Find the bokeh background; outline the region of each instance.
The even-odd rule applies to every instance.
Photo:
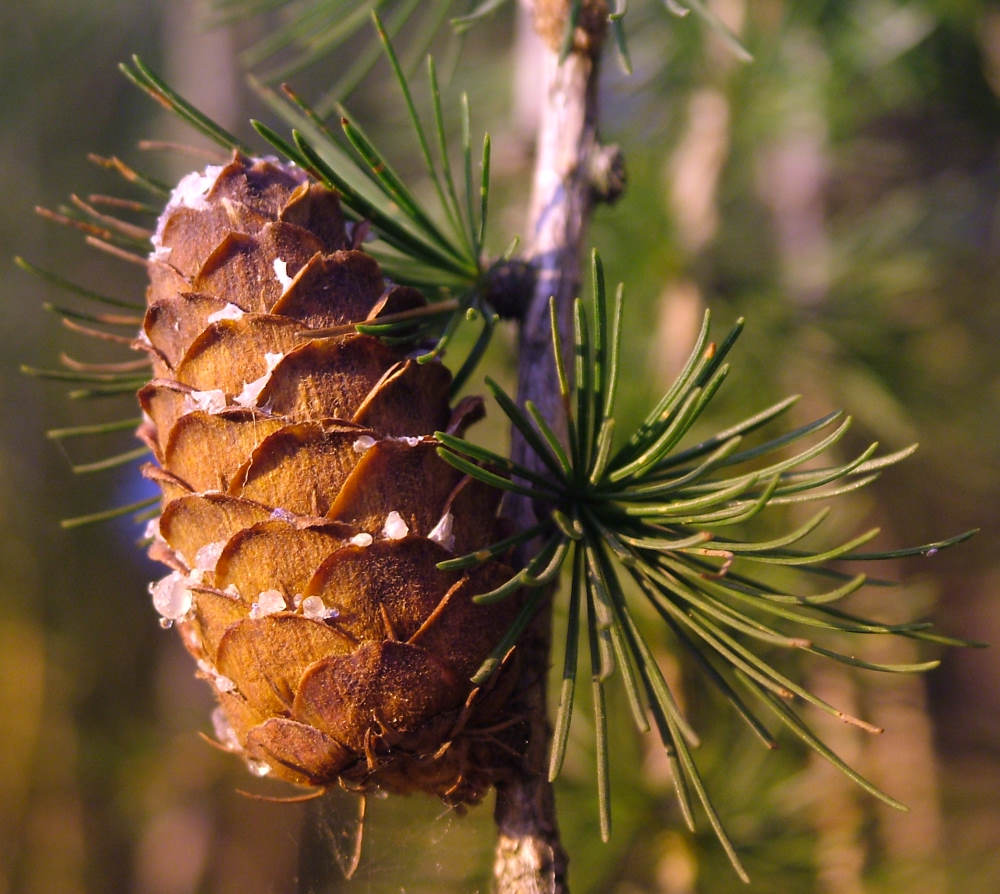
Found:
[[[633,3],[629,23],[636,74],[624,79],[608,54],[604,136],[621,144],[629,161],[630,189],[616,207],[599,209],[591,232],[611,278],[628,283],[625,416],[634,420],[678,367],[706,304],[722,326],[745,314],[749,322],[712,420],[722,426],[793,391],[805,395],[795,412],[799,422],[842,406],[856,417],[847,450],[877,438],[889,450],[920,440],[919,454],[837,508],[830,537],[876,523],[887,549],[983,527],[973,541],[931,559],[901,561],[893,571],[906,586],[860,596],[854,606],[886,619],[932,615],[947,633],[998,643],[1000,454],[1000,5],[969,0],[716,0],[709,5],[740,34],[756,59],[745,65],[693,18],[672,17],[657,3]],[[390,799],[369,804],[363,864],[350,885],[339,878],[335,858],[351,828],[352,804],[288,805],[246,798],[238,788],[260,792],[236,761],[203,743],[211,701],[173,634],[160,630],[144,587],[158,572],[135,545],[143,527],[126,520],[64,532],[58,521],[149,494],[133,467],[73,477],[68,466],[130,447],[127,433],[113,444],[45,440],[46,429],[121,416],[107,401],[66,401],[65,387],[20,376],[20,363],[54,367],[60,352],[93,353],[41,306],[66,297],[12,265],[15,253],[106,293],[140,297],[143,272],[84,247],[76,236],[33,215],[35,204],[56,207],[71,195],[120,190],[112,177],[87,162],[86,154],[120,155],[171,178],[196,162],[136,148],[139,139],[194,139],[121,78],[115,64],[137,51],[222,123],[246,136],[248,115],[268,116],[243,83],[236,51],[272,26],[266,18],[207,33],[192,2],[45,0],[0,7],[0,266],[0,719],[0,892],[124,892],[487,891],[492,832],[488,805],[459,818],[428,801]],[[885,809],[790,741],[767,753],[674,662],[664,638],[661,655],[705,740],[700,763],[759,892],[974,894],[1000,891],[1000,650],[950,650],[927,678],[890,678],[806,662],[800,671],[818,693],[887,727],[877,738],[807,713],[838,752],[912,809],[907,815]],[[683,832],[657,744],[635,738],[623,705],[613,705],[614,836],[607,846],[598,842],[587,717],[576,720],[558,800],[575,892],[722,892],[738,887],[709,831]],[[490,129],[496,152],[492,233],[498,250],[524,227],[536,93],[531,47],[507,8],[471,33],[453,82],[472,93],[476,126]],[[398,142],[402,109],[378,70],[349,103],[371,133],[383,134],[402,170],[411,168],[412,145]],[[906,661],[934,653],[876,640],[862,646],[874,660]],[[509,382],[514,340],[506,332],[495,343],[487,371]],[[494,418],[481,435],[500,444],[505,434]],[[307,91],[327,74],[305,74]]]

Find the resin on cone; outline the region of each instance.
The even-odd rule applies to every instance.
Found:
[[[150,589],[166,626],[173,622],[218,698],[215,732],[223,746],[243,754],[251,770],[306,785],[429,791],[454,804],[477,802],[497,778],[513,745],[495,738],[505,726],[504,704],[517,669],[512,659],[479,691],[468,681],[513,620],[515,599],[481,607],[470,599],[509,578],[510,570],[494,561],[467,573],[439,571],[436,563],[480,548],[496,539],[496,492],[460,474],[437,457],[434,430],[460,431],[482,411],[469,399],[449,409],[450,374],[439,362],[421,363],[355,328],[353,324],[423,305],[419,292],[386,283],[376,262],[358,248],[335,194],[288,165],[236,155],[230,163],[184,176],[159,220],[149,261],[148,307],[138,345],[153,356],[154,379],[138,393],[145,420],[138,433],[157,457],[144,471],[163,488],[162,515],[151,526],[151,555],[172,569]]]

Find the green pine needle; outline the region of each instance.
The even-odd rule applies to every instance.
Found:
[[[136,302],[104,295],[76,284],[52,272],[43,269],[20,257],[14,257],[14,263],[22,269],[64,290],[95,302],[118,307],[144,311],[144,306]]]
[[[501,7],[508,0],[485,0],[468,13],[462,16],[451,19],[451,24],[453,28],[457,33],[461,33],[467,30],[487,17]]]
[[[852,459],[815,468],[811,461],[835,448],[850,428],[851,418],[836,412],[748,447],[744,440],[786,413],[798,398],[789,397],[688,448],[680,445],[726,378],[728,356],[742,330],[742,319],[719,344],[710,342],[708,314],[684,369],[637,430],[615,450],[613,408],[619,361],[621,288],[609,310],[600,258],[592,257],[593,314],[578,301],[574,308],[573,356],[576,387],[571,389],[563,366],[557,368],[567,419],[568,443],[562,443],[532,405],[522,410],[495,382],[487,382],[499,405],[547,470],[542,475],[463,439],[439,433],[440,455],[459,470],[496,487],[533,498],[547,513],[535,528],[441,565],[466,568],[536,538],[541,545],[523,568],[497,589],[474,598],[485,603],[512,596],[523,587],[533,588],[521,616],[474,679],[485,680],[538,607],[542,584],[553,580],[567,560],[572,570],[563,672],[549,767],[553,779],[562,766],[574,702],[578,640],[583,625],[590,648],[600,826],[604,837],[611,828],[605,687],[614,675],[621,678],[636,725],[646,731],[651,716],[671,761],[682,812],[692,822],[692,792],[741,879],[747,878],[690,754],[699,737],[682,713],[635,619],[619,575],[624,571],[707,683],[719,692],[768,748],[776,741],[745,700],[747,691],[776,713],[784,726],[874,796],[900,807],[832,753],[798,716],[795,703],[808,704],[874,734],[880,729],[827,703],[778,668],[783,651],[804,652],[863,669],[892,673],[922,672],[937,666],[937,659],[901,664],[875,663],[815,641],[814,637],[888,634],[948,645],[966,644],[930,631],[928,622],[881,623],[860,618],[832,606],[870,583],[886,583],[841,570],[839,563],[935,554],[968,538],[974,531],[911,548],[876,552],[857,551],[879,533],[876,528],[832,545],[814,542],[830,511],[829,506],[783,534],[755,540],[723,533],[773,507],[806,499],[827,499],[863,486],[913,452],[913,446],[879,457],[874,443]],[[791,589],[768,582],[766,574],[779,565],[798,580]],[[553,349],[558,365],[562,354],[553,319]],[[834,579],[833,587],[816,587],[824,579]]]
[[[144,510],[157,505],[160,501],[160,497],[156,496],[134,503],[112,508],[81,516],[65,519],[60,522],[61,528],[70,529],[106,521],[127,515],[139,513]]]
[[[252,125],[274,148],[340,194],[348,214],[369,224],[378,239],[368,248],[394,281],[437,292],[447,291],[458,303],[455,311],[441,320],[435,333],[429,324],[417,330],[407,324],[378,334],[382,338],[410,340],[431,337],[437,344],[421,358],[425,361],[443,354],[459,325],[471,310],[484,321],[476,342],[458,370],[452,391],[461,387],[484,352],[492,335],[497,315],[487,301],[490,264],[483,254],[489,203],[490,139],[484,136],[478,177],[475,176],[468,99],[461,97],[461,191],[457,186],[451,163],[440,92],[433,60],[429,59],[427,69],[433,126],[428,130],[418,112],[408,76],[390,40],[392,32],[373,9],[371,14],[380,51],[388,60],[403,99],[413,136],[437,204],[422,202],[360,125],[339,106],[343,136],[339,136],[324,123],[322,113],[286,86],[284,99],[263,87],[262,95],[293,128],[291,141],[259,121]]]
[[[138,427],[141,422],[141,417],[129,418],[103,423],[97,423],[70,427],[51,429],[46,432],[46,437],[53,440],[61,440],[69,438],[80,437],[129,430],[133,430]]]
[[[692,11],[713,32],[719,36],[731,51],[742,62],[753,62],[753,56],[736,35],[703,0],[664,0],[664,4],[670,12],[683,17]]]
[[[119,67],[122,73],[134,84],[163,106],[180,117],[201,133],[228,151],[236,149],[247,151],[239,140],[177,93],[160,77],[142,61],[138,55],[132,55],[131,66],[123,62]]]

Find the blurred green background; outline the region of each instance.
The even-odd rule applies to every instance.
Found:
[[[756,60],[743,65],[692,18],[675,19],[654,3],[636,4],[628,19],[637,74],[626,80],[607,58],[603,133],[626,150],[631,185],[618,206],[598,210],[592,232],[611,279],[627,283],[624,416],[637,417],[676,370],[706,303],[722,326],[745,314],[749,324],[713,418],[722,426],[791,392],[802,393],[797,422],[843,406],[856,416],[852,447],[875,438],[890,450],[919,439],[919,454],[834,512],[843,533],[880,523],[884,549],[983,527],[974,541],[930,559],[908,560],[894,570],[906,587],[858,596],[854,607],[888,619],[931,614],[948,633],[1000,643],[998,520],[1000,413],[1000,6],[968,0],[847,0],[801,4],[776,0],[716,0],[710,6],[742,36]],[[12,266],[15,253],[106,293],[141,297],[143,272],[103,256],[31,212],[35,203],[55,208],[70,195],[118,190],[113,178],[86,162],[88,152],[139,160],[169,180],[195,162],[136,149],[140,138],[192,139],[118,75],[115,64],[137,51],[223,124],[246,136],[248,114],[266,116],[243,85],[234,52],[267,22],[206,34],[191,3],[45,1],[0,9],[0,243],[4,275],[0,365],[0,892],[290,892],[347,819],[316,818],[315,809],[248,799],[236,789],[255,788],[238,761],[205,745],[211,699],[173,634],[159,629],[144,586],[158,572],[135,545],[142,528],[127,521],[63,532],[57,520],[147,495],[133,468],[74,478],[68,464],[98,458],[107,445],[45,441],[45,429],[116,417],[101,401],[66,402],[62,387],[19,376],[20,363],[54,367],[60,351],[100,357],[41,308],[65,297]],[[789,741],[777,752],[766,752],[672,661],[665,638],[661,655],[706,743],[698,758],[759,892],[994,892],[1000,884],[1000,654],[996,649],[948,651],[941,668],[924,678],[890,678],[806,662],[801,675],[822,695],[887,727],[879,738],[806,714],[839,753],[912,809],[892,814]],[[588,720],[576,719],[558,800],[575,892],[721,892],[738,886],[710,832],[684,833],[656,742],[636,740],[623,705],[613,705],[614,835],[609,845],[598,844]],[[487,890],[492,832],[488,805],[460,818],[425,800],[390,799],[370,804],[364,863],[349,886],[332,868],[322,890],[434,892]],[[474,30],[454,80],[472,93],[476,123],[495,139],[493,237],[498,250],[525,225],[534,94],[530,52],[508,10]],[[395,140],[402,110],[377,77],[350,103],[369,130]],[[506,332],[495,343],[488,372],[509,381],[514,339]],[[859,645],[875,661],[915,660],[906,642]],[[405,170],[412,146],[400,145],[394,156]],[[480,437],[505,437],[496,418]]]

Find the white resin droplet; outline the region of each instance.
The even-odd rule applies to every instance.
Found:
[[[452,512],[446,512],[430,532],[428,533],[427,538],[438,543],[447,550],[451,551],[454,549],[455,539],[453,531],[453,524],[454,518]]]
[[[376,442],[375,438],[367,435],[363,435],[356,439],[352,445],[355,452],[360,453],[364,453],[373,446]]]
[[[241,318],[246,314],[241,308],[231,302],[227,302],[223,308],[210,314],[206,319],[206,323],[212,323],[223,320],[236,320]]]
[[[241,596],[235,584],[230,584],[221,592],[225,595],[237,601],[241,600]]]
[[[235,684],[233,680],[228,677],[218,673],[214,678],[214,683],[219,692],[229,692],[235,689]]]
[[[167,204],[158,220],[156,230],[151,239],[153,250],[149,256],[151,260],[163,260],[169,256],[170,249],[162,244],[163,234],[167,221],[176,208],[185,207],[198,211],[209,210],[211,206],[207,199],[208,194],[224,169],[223,165],[209,165],[202,171],[192,172],[184,176],[173,190]],[[275,158],[263,157],[260,161],[266,161],[293,177],[300,182],[305,182],[306,174],[293,165],[282,162]]]
[[[197,551],[194,561],[195,568],[204,571],[214,571],[220,555],[225,546],[226,541],[216,541],[205,544]]]
[[[184,176],[179,182],[172,192],[168,206],[179,207],[186,207],[196,210],[206,210],[209,206],[205,198],[222,170],[222,166],[216,165],[210,165],[202,172],[195,171]]]
[[[397,511],[393,510],[388,513],[382,533],[387,539],[394,540],[398,540],[406,537],[409,532],[409,527]]]
[[[155,608],[163,618],[171,621],[183,618],[190,611],[192,603],[192,595],[188,587],[188,580],[175,570],[160,580],[150,585],[150,591]]]
[[[225,393],[220,389],[212,389],[205,391],[193,391],[186,394],[184,400],[183,409],[185,413],[199,410],[208,413],[217,413],[226,409],[227,401]]]
[[[144,532],[144,539],[151,540],[155,540],[160,537],[160,531],[159,526],[160,516],[156,516],[147,522]]]
[[[222,708],[216,706],[211,715],[211,721],[213,726],[213,730],[217,741],[229,751],[242,751],[239,741]]]
[[[268,775],[271,771],[271,766],[266,762],[252,758],[247,758],[246,762],[249,770],[252,774],[258,777],[263,777]]]
[[[249,614],[251,618],[258,618],[286,610],[286,602],[284,596],[280,591],[271,589],[261,592],[258,596],[257,600],[253,603]]]
[[[234,397],[234,403],[247,408],[252,408],[257,405],[260,394],[266,386],[274,369],[282,360],[284,355],[280,352],[276,353],[265,352],[266,371],[263,375],[251,382],[244,383],[241,393]]]
[[[270,515],[270,519],[274,520],[291,521],[295,519],[295,514],[286,509],[280,508],[274,508]]]
[[[247,408],[252,408],[256,406],[258,401],[259,395],[266,385],[270,377],[270,373],[266,373],[254,381],[245,383],[240,393],[234,397],[234,403]]]
[[[172,192],[169,200],[157,223],[157,228],[151,239],[153,250],[150,255],[151,260],[165,260],[169,255],[170,249],[162,244],[163,233],[167,220],[176,208],[185,207],[195,210],[205,210],[209,208],[206,196],[216,181],[223,168],[217,165],[210,165],[202,172],[191,172],[182,178]]]
[[[302,600],[301,608],[303,616],[315,620],[324,620],[331,616],[331,612],[327,608],[321,597],[313,595]]]
[[[409,446],[412,447],[416,446],[422,442],[423,438],[420,436],[400,436],[394,438],[394,440],[405,443]]]
[[[366,532],[362,532],[352,537],[349,542],[353,545],[360,547],[367,547],[371,545],[373,541],[372,535]]]
[[[276,277],[283,290],[287,289],[293,280],[287,271],[287,262],[276,258],[273,262],[273,269]]]

